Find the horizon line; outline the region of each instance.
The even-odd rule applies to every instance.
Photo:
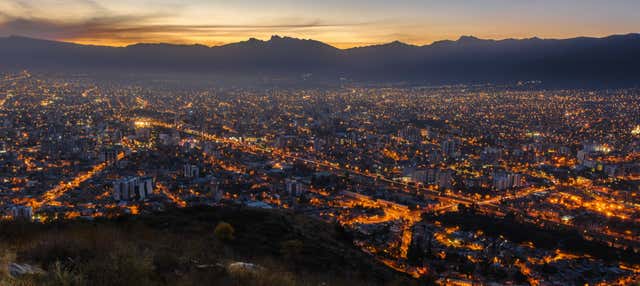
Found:
[[[60,39],[50,39],[26,36],[23,35],[11,34],[1,38],[21,38],[79,45],[86,46],[120,48],[125,48],[140,45],[157,45],[180,46],[186,47],[193,46],[201,46],[209,48],[214,48],[256,40],[262,42],[267,42],[277,38],[286,38],[305,41],[315,41],[339,50],[347,50],[387,45],[397,43],[414,47],[427,47],[438,43],[447,42],[457,42],[463,39],[476,39],[482,41],[492,41],[496,42],[514,40],[532,40],[536,39],[543,40],[555,40],[559,41],[563,40],[582,39],[605,39],[610,37],[640,35],[640,32],[630,32],[626,33],[617,33],[600,36],[579,36],[563,38],[542,38],[537,36],[517,38],[513,37],[495,39],[487,38],[482,38],[471,35],[461,35],[455,40],[448,39],[438,40],[423,45],[404,42],[397,40],[387,42],[373,43],[342,48],[330,43],[310,38],[302,38],[275,34],[266,40],[255,37],[250,37],[243,41],[232,42],[215,45],[208,45],[201,43],[155,42],[140,42],[123,45],[94,44],[84,41],[79,41]]]

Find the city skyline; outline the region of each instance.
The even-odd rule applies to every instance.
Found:
[[[640,7],[640,3],[632,1],[616,1],[612,3],[601,1],[537,1],[533,3],[518,1],[457,1],[453,3],[438,3],[434,1],[402,1],[393,5],[382,1],[325,1],[321,4],[304,1],[271,3],[251,1],[224,3],[216,1],[140,1],[136,2],[91,0],[51,1],[11,0],[0,3],[0,36],[17,35],[86,44],[116,46],[124,46],[137,43],[201,44],[215,46],[256,38],[265,40],[274,35],[314,39],[342,48],[388,43],[396,40],[416,45],[423,45],[446,39],[454,40],[464,35],[493,39],[519,38],[569,38],[583,36],[599,37],[614,34],[636,33],[640,22],[632,13]]]

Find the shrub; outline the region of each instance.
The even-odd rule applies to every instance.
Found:
[[[76,286],[85,285],[82,276],[64,267],[62,263],[56,261],[49,269],[49,273],[47,279],[48,281],[47,285],[54,286]]]
[[[234,234],[235,230],[234,229],[229,223],[223,222],[219,222],[215,228],[214,233],[215,236],[218,240],[223,241],[230,241],[234,239]]]

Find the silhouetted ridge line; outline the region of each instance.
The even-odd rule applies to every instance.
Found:
[[[505,82],[517,80],[540,80],[549,82],[588,83],[637,83],[640,76],[640,34],[628,34],[596,38],[582,37],[562,40],[533,38],[524,39],[487,40],[465,35],[454,41],[446,40],[423,46],[416,46],[396,41],[385,44],[345,49],[339,49],[325,43],[309,39],[300,39],[275,35],[265,41],[253,38],[241,42],[212,47],[201,45],[152,44],[144,43],[121,47],[92,46],[14,36],[0,38],[0,66],[19,68],[38,68],[60,70],[111,70],[188,72],[251,75],[288,75],[311,74],[328,78],[345,78],[368,81],[409,81],[439,83],[444,82]]]

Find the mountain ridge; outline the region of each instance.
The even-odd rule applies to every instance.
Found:
[[[126,48],[136,46],[152,46],[156,45],[167,46],[194,47],[194,46],[212,48],[218,48],[226,46],[250,42],[260,42],[264,43],[276,40],[288,39],[306,42],[317,42],[343,51],[396,44],[401,44],[414,47],[429,47],[443,43],[452,42],[457,43],[472,40],[486,42],[492,42],[496,43],[514,41],[559,41],[582,40],[605,40],[615,38],[634,37],[640,39],[640,33],[628,33],[614,34],[600,37],[594,36],[581,36],[566,38],[541,38],[536,36],[525,38],[484,39],[471,35],[463,35],[454,40],[448,39],[438,40],[428,44],[420,45],[408,43],[397,40],[375,44],[345,48],[339,48],[318,40],[285,36],[274,34],[267,40],[263,40],[253,37],[243,41],[222,44],[209,46],[201,43],[184,44],[164,42],[140,42],[122,46],[97,45],[93,44],[82,44],[71,41],[55,40],[31,37],[13,34],[4,37],[0,37],[0,40],[13,39],[18,39],[56,43],[64,43],[81,46],[113,48]]]
[[[589,37],[579,37],[568,39],[543,39],[539,38],[491,40],[477,38],[473,36],[462,36],[457,40],[438,41],[428,45],[418,46],[396,41],[384,44],[341,49],[316,40],[285,37],[274,35],[268,41],[251,38],[246,41],[211,47],[198,44],[190,45],[159,43],[142,43],[121,47],[97,46],[13,36],[0,38],[0,67],[27,68],[54,70],[96,70],[174,72],[186,72],[267,76],[297,76],[301,74],[312,74],[317,77],[330,78],[345,78],[361,81],[387,82],[394,81],[409,81],[435,83],[510,82],[521,80],[538,80],[550,82],[600,83],[605,84],[611,83],[638,84],[640,76],[640,34],[633,33],[599,38]]]

